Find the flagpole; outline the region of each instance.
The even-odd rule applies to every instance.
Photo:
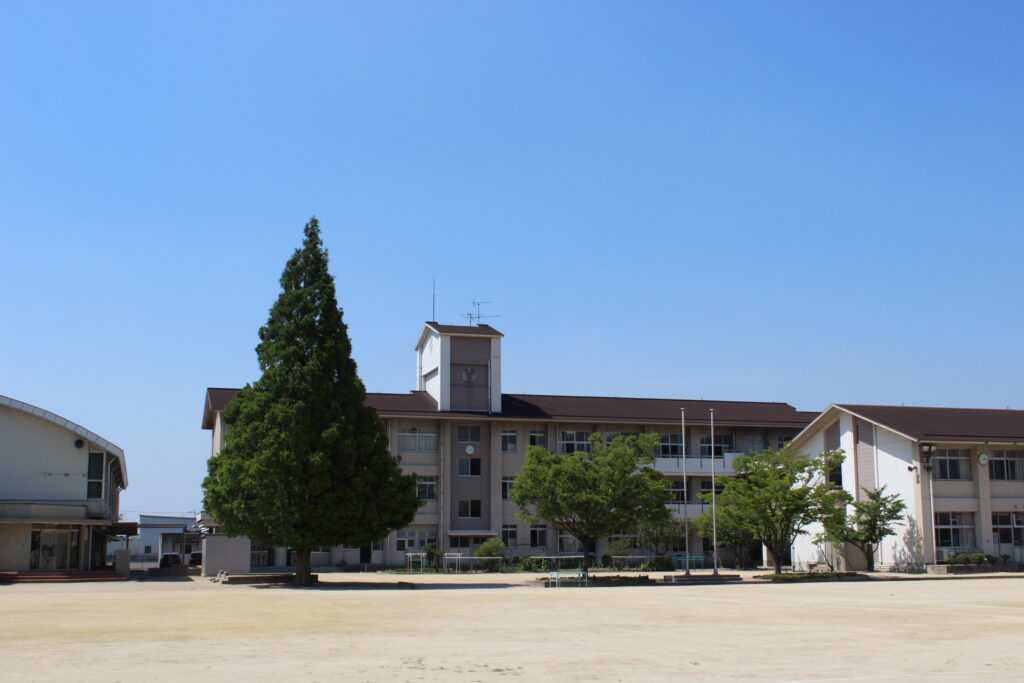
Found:
[[[681,408],[681,425],[682,459],[683,465],[682,469],[684,488],[684,506],[683,510],[684,514],[684,550],[686,554],[685,563],[685,575],[690,576],[689,524],[688,514],[689,516],[689,493],[687,480],[686,457],[685,408]]]
[[[719,560],[717,538],[717,519],[716,496],[716,473],[715,468],[716,450],[714,428],[714,409],[710,408],[710,420],[711,442],[710,447],[711,455],[712,495],[713,542],[713,574],[717,576]]]

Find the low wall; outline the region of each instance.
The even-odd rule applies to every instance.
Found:
[[[1019,565],[1013,564],[987,565],[927,565],[927,573],[933,575],[975,574],[984,573],[1007,572],[1015,572],[1020,571]]]
[[[248,574],[251,570],[251,542],[249,538],[242,536],[234,537],[218,534],[203,537],[202,545],[203,553],[202,576],[216,576],[222,571],[226,571],[232,574]]]

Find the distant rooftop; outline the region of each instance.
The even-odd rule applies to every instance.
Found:
[[[428,321],[425,324],[439,333],[446,334],[484,336],[504,336],[503,334],[487,324],[482,324],[465,326],[461,325],[448,325],[440,324],[436,322]]]
[[[837,404],[836,407],[901,433],[918,441],[951,442],[1024,442],[1024,410],[955,408],[908,406],[893,406]]]
[[[801,428],[809,423],[818,413],[798,411],[787,403],[670,399],[512,394],[502,394],[502,412],[497,414],[479,412],[439,411],[433,398],[425,390],[406,393],[367,393],[367,403],[385,417],[401,416],[428,419],[491,419],[610,423],[660,423],[678,425],[681,419],[681,409],[685,409],[687,425],[710,423],[710,409],[714,409],[715,423],[724,426],[771,426]],[[227,389],[208,389],[203,425],[206,430],[213,427],[213,413],[224,409],[237,390]]]

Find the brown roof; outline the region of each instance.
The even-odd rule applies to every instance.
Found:
[[[423,390],[404,394],[388,393],[367,393],[367,403],[384,416],[401,416],[437,419],[442,418],[627,423],[666,423],[674,425],[680,423],[680,408],[685,409],[687,424],[709,424],[711,408],[715,410],[715,423],[724,426],[752,425],[803,428],[818,414],[800,411],[784,403],[574,396],[502,394],[502,412],[497,414],[455,411],[439,412],[433,398]],[[206,410],[223,410],[237,389],[208,389]],[[204,412],[204,429],[212,428],[212,413],[207,427],[207,418]]]
[[[239,390],[237,388],[207,388],[203,414],[202,425],[202,429],[213,429],[214,413],[223,411]]]
[[[918,441],[953,442],[1024,442],[1024,411],[1004,409],[981,409],[839,404],[837,407],[902,433]]]
[[[483,324],[479,324],[474,326],[446,325],[429,321],[424,323],[440,333],[445,334],[470,335],[483,336],[505,336],[489,325]]]

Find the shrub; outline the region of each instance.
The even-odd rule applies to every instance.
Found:
[[[496,537],[492,537],[483,542],[475,552],[475,557],[495,557],[504,558],[505,546],[501,539]],[[488,571],[497,571],[504,559],[492,559],[490,560],[484,560],[484,565]]]
[[[432,541],[425,544],[422,549],[426,556],[427,564],[431,567],[437,569],[438,567],[439,559],[438,544]]]
[[[991,565],[995,565],[999,563],[999,558],[993,555],[986,555],[986,562]]]
[[[524,557],[516,564],[520,570],[526,572],[542,572],[549,571],[551,561],[532,557]]]
[[[978,565],[984,564],[986,562],[986,558],[985,554],[981,553],[973,553],[969,555],[969,561],[971,564]]]
[[[658,556],[642,564],[639,568],[640,571],[655,572],[668,572],[674,570],[674,564],[672,559],[664,556]]]

